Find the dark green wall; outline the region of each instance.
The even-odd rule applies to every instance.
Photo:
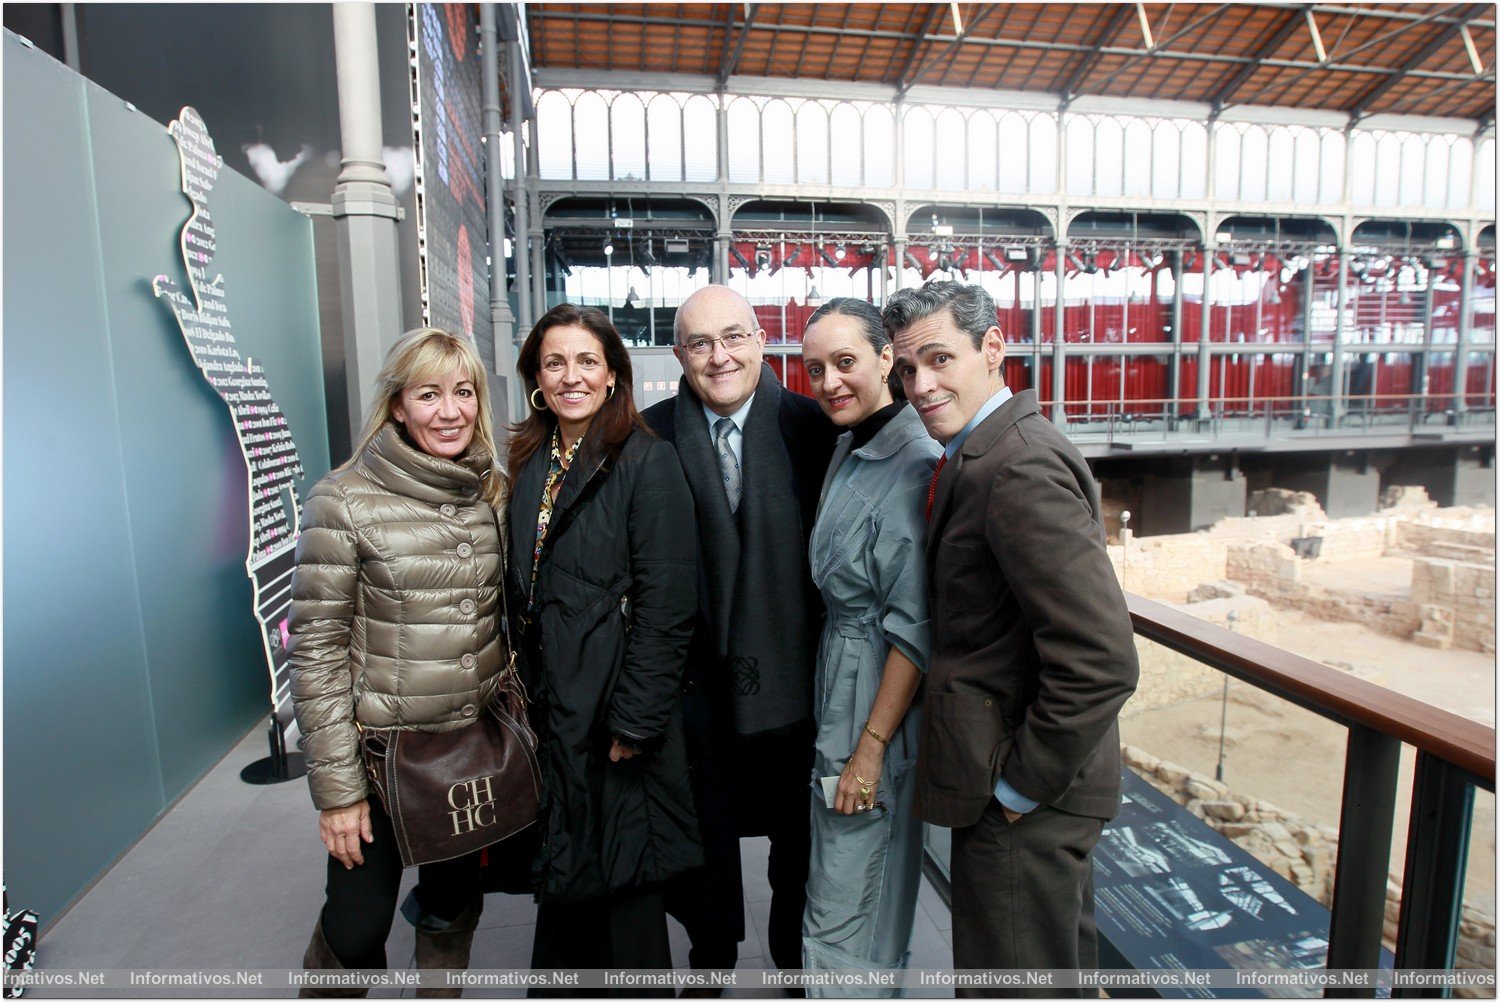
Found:
[[[38,909],[46,926],[187,788],[270,711],[269,683],[244,566],[248,536],[246,473],[227,411],[195,368],[169,309],[151,294],[150,278],[165,273],[187,287],[177,238],[190,206],[181,192],[176,147],[162,126],[5,32],[4,44],[4,515],[4,877],[13,907]],[[310,486],[329,466],[310,222],[247,178],[225,170],[210,195],[230,319],[240,352],[259,361],[297,442]]]

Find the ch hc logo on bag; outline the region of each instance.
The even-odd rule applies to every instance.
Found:
[[[455,784],[449,788],[447,800],[453,811],[449,812],[455,836],[494,825],[496,821],[496,805],[491,783],[492,777],[488,776]]]

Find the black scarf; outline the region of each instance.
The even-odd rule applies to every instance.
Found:
[[[737,734],[748,735],[788,726],[811,717],[811,687],[818,627],[809,611],[818,609],[806,568],[805,536],[793,487],[791,462],[780,432],[779,415],[783,390],[771,368],[764,363],[743,432],[741,498],[738,511],[731,513],[700,397],[683,381],[675,402],[675,443],[696,507],[715,647],[729,678]]]

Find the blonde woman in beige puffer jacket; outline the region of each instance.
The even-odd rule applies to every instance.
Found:
[[[353,457],[314,486],[303,511],[289,625],[292,693],[322,839],[328,850],[327,899],[303,963],[307,969],[386,968],[385,942],[392,924],[402,868],[390,820],[367,784],[358,735],[358,725],[440,731],[467,726],[491,700],[507,661],[500,625],[502,560],[497,514],[503,515],[503,485],[497,469],[485,369],[469,342],[437,329],[418,329],[395,344],[379,377],[378,397]],[[416,926],[418,967],[464,968],[481,906],[477,854],[419,867],[419,881],[401,910]]]

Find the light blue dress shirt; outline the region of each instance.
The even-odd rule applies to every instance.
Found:
[[[753,393],[750,398],[736,411],[728,416],[733,423],[733,428],[728,437],[728,444],[743,472],[743,442],[745,422],[755,397]],[[705,402],[703,408],[708,427],[711,446],[714,442],[716,434],[715,429],[716,423],[724,416],[712,411]]]
[[[1008,386],[1003,387],[986,402],[971,420],[949,443],[943,453],[949,460],[958,453],[969,434],[981,423],[1014,395]],[[997,781],[994,793],[996,798],[1005,807],[1013,811],[1024,814],[1036,808],[1038,803],[1014,790],[1002,776]]]

